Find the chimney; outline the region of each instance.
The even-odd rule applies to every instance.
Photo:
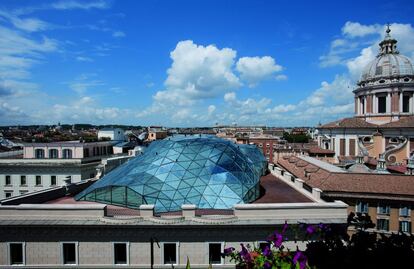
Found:
[[[379,156],[376,168],[376,172],[380,172],[379,173],[383,172],[387,172],[387,168],[386,163],[384,156],[384,154],[379,154]]]
[[[414,156],[412,156],[408,159],[407,168],[406,174],[409,175],[414,175]]]
[[[360,155],[359,154],[356,158],[356,163],[359,164],[364,164],[364,156]]]

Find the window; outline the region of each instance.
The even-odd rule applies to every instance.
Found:
[[[389,220],[387,219],[378,219],[377,222],[377,230],[379,230],[388,231],[389,229]]]
[[[129,254],[128,247],[128,243],[115,243],[113,244],[114,256],[114,264],[128,264],[129,260],[128,258]]]
[[[10,175],[6,175],[5,178],[5,185],[11,185],[11,176]]]
[[[56,177],[57,176],[53,175],[51,177],[51,184],[49,185],[54,186],[56,185]]]
[[[268,144],[267,142],[266,147],[269,148],[270,146],[269,142]]]
[[[25,253],[24,249],[25,245],[24,243],[9,243],[9,260],[11,265],[24,265],[25,263]]]
[[[386,113],[386,96],[378,96],[378,113]]]
[[[364,97],[360,97],[361,107],[361,113],[359,114],[365,114],[365,98]]]
[[[364,202],[358,202],[356,206],[356,212],[361,213],[368,213],[368,203]]]
[[[49,152],[49,158],[53,159],[57,159],[58,157],[58,150],[56,149],[50,149]]]
[[[410,96],[408,95],[403,95],[403,108],[402,112],[406,112],[406,113],[410,112],[409,110]]]
[[[411,233],[411,222],[409,221],[400,221],[399,224],[399,231],[409,233]]]
[[[72,264],[76,265],[77,263],[77,243],[62,243],[62,260],[63,264]]]
[[[340,154],[341,156],[345,156],[345,149],[346,143],[345,139],[341,138],[340,141]]]
[[[410,216],[410,207],[408,206],[402,206],[399,211],[399,215],[402,216]]]
[[[262,143],[259,143],[259,147],[263,147]]]
[[[177,264],[178,258],[178,253],[177,249],[178,245],[177,243],[164,243],[163,246],[163,264]]]
[[[5,191],[5,196],[6,198],[10,198],[11,197],[13,192],[11,191]]]
[[[37,175],[35,181],[35,185],[38,186],[42,185],[42,183],[41,176]]]
[[[379,214],[383,214],[388,215],[390,214],[390,206],[385,205],[383,204],[379,204],[377,209],[377,213]]]
[[[23,195],[28,193],[28,191],[26,190],[22,190],[21,192],[20,190],[20,195]]]
[[[70,149],[65,149],[63,150],[63,154],[62,158],[65,159],[71,159],[72,157],[72,150]]]
[[[43,159],[45,155],[45,153],[44,149],[36,149],[35,152],[35,158],[38,159]]]
[[[89,148],[84,148],[83,153],[83,157],[85,158],[89,157]]]
[[[222,262],[221,254],[222,252],[222,244],[220,243],[209,243],[208,248],[209,246],[209,264],[221,264]]]
[[[27,185],[26,176],[24,175],[23,174],[20,178],[20,185],[24,186]]]

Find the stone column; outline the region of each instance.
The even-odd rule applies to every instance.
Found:
[[[357,97],[354,98],[355,104],[355,108],[354,106],[355,110],[355,114],[357,115],[361,114],[359,112],[359,98]]]
[[[390,109],[392,109],[391,106],[392,101],[391,94],[389,93],[387,93],[386,100],[386,113],[391,113],[392,110]]]
[[[372,107],[373,109],[372,102],[372,96],[371,94],[367,96],[366,108],[366,112],[367,114],[371,114],[373,112]]]
[[[411,114],[414,113],[414,104],[413,95],[411,92],[409,102],[409,111]]]

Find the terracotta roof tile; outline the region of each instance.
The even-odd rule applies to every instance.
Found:
[[[353,117],[351,118],[344,118],[340,120],[328,123],[317,128],[321,129],[342,128],[375,128],[379,125],[372,124],[360,118]]]
[[[295,176],[304,180],[309,186],[319,188],[325,192],[339,192],[372,194],[390,196],[398,195],[399,196],[414,196],[414,176],[385,174],[343,173],[329,172],[321,168],[315,171],[310,171],[309,166],[303,167],[299,167],[294,163],[289,162],[283,159],[279,159],[277,164],[288,171]],[[307,177],[305,177],[305,171],[307,171]]]
[[[309,153],[312,154],[335,154],[335,151],[327,149],[325,149],[318,147],[310,147],[308,150]]]
[[[397,121],[388,123],[381,125],[381,128],[414,128],[414,116],[407,116],[409,117],[404,117]]]

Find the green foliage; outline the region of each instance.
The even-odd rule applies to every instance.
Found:
[[[309,135],[305,134],[292,134],[285,132],[283,134],[283,139],[287,141],[289,143],[308,143],[310,139],[311,139]]]

